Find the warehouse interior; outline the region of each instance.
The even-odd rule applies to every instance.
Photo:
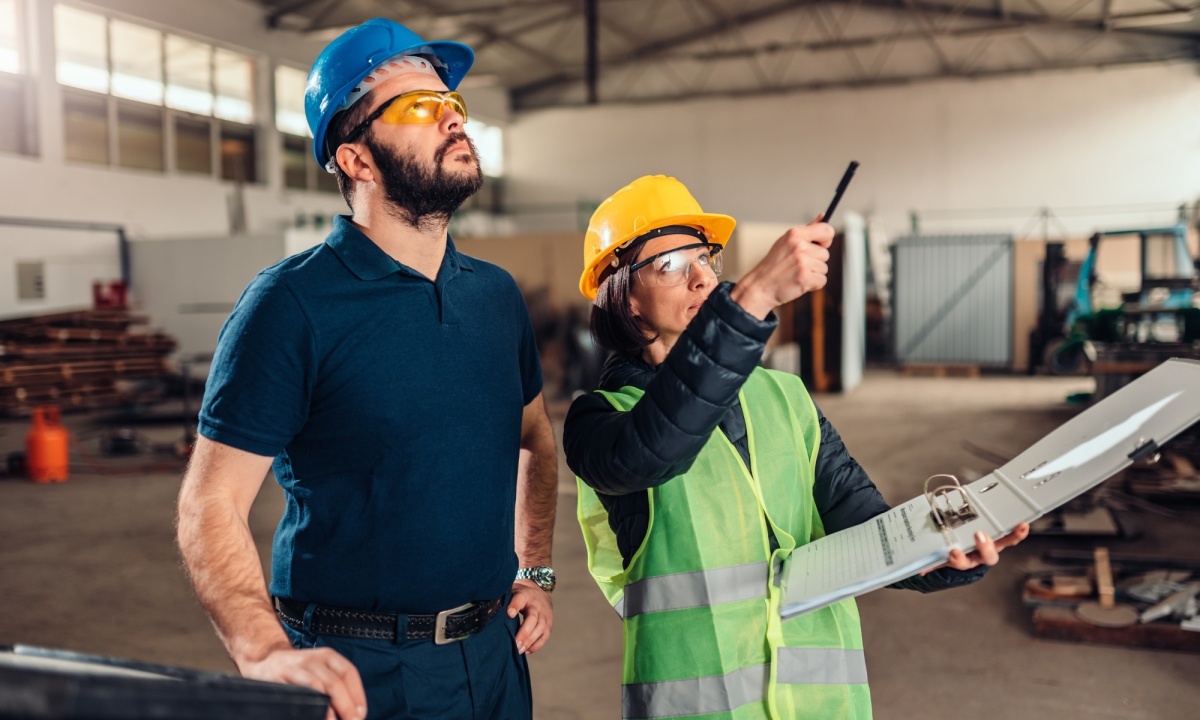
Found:
[[[563,421],[574,397],[595,389],[605,354],[588,335],[589,301],[578,292],[582,236],[601,201],[639,176],[661,174],[681,179],[705,208],[737,218],[720,279],[737,282],[761,261],[777,238],[825,210],[849,162],[860,164],[838,207],[827,288],[779,307],[763,366],[798,375],[891,505],[920,496],[930,475],[952,474],[965,484],[985,477],[1055,430],[1176,357],[1200,362],[1200,5],[1193,0],[439,0],[0,0],[0,483],[0,647],[23,646],[224,674],[237,672],[190,587],[175,541],[175,507],[220,329],[258,271],[322,243],[345,205],[334,178],[315,162],[303,97],[313,59],[343,31],[376,16],[394,19],[427,39],[451,39],[472,46],[477,60],[461,86],[485,184],[449,221],[457,251],[499,265],[516,280],[528,306],[544,372],[544,395],[559,447],[553,639],[530,659],[535,719],[621,717],[622,625],[591,578],[576,513],[577,483],[561,452]],[[977,584],[931,595],[885,588],[858,596],[874,718],[1188,718],[1200,701],[1200,425],[1189,425],[1088,492],[1049,513]],[[251,510],[250,526],[267,574],[285,494],[269,479]],[[1100,627],[1074,611],[1107,600],[1161,613],[1125,627]],[[65,444],[67,477],[37,477],[31,443],[51,431]],[[0,680],[0,707],[17,693]]]

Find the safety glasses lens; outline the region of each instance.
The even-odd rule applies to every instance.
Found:
[[[658,256],[637,271],[638,278],[643,284],[651,286],[673,286],[685,284],[695,271],[711,271],[714,276],[720,276],[723,266],[723,259],[718,247],[703,247],[701,248],[686,248],[668,252]]]
[[[462,116],[465,123],[467,116],[465,102],[457,92],[440,93],[429,91],[402,95],[392,102],[380,117],[383,122],[394,125],[405,124],[430,124],[440,121],[445,107]]]

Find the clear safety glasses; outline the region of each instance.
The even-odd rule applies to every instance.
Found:
[[[630,266],[630,270],[644,286],[677,286],[689,282],[694,267],[710,270],[715,277],[721,274],[723,264],[720,245],[704,243],[697,243],[656,254]]]
[[[447,108],[460,115],[466,124],[468,116],[465,100],[458,92],[451,91],[416,90],[399,94],[384,102],[350,133],[346,137],[345,142],[354,142],[376,119],[392,125],[419,124],[431,124],[439,122]]]

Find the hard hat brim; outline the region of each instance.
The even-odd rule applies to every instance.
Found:
[[[661,218],[649,225],[641,228],[613,244],[613,250],[631,240],[655,229],[672,225],[687,225],[701,228],[707,232],[712,243],[724,247],[728,242],[736,225],[736,220],[728,215],[709,213],[692,213]],[[582,294],[590,301],[594,301],[599,288],[599,278],[614,256],[614,252],[610,251],[596,257],[585,268],[581,276],[579,287]]]

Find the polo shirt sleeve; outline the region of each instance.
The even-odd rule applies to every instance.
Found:
[[[515,315],[519,334],[518,347],[519,361],[523,392],[524,404],[527,405],[536,398],[543,388],[543,376],[536,339],[527,305],[521,292],[514,282],[513,287],[517,303]]]
[[[262,272],[246,288],[220,332],[200,412],[198,430],[203,437],[261,456],[276,457],[300,430],[306,421],[316,369],[316,338],[306,314],[285,282],[270,272]]]

